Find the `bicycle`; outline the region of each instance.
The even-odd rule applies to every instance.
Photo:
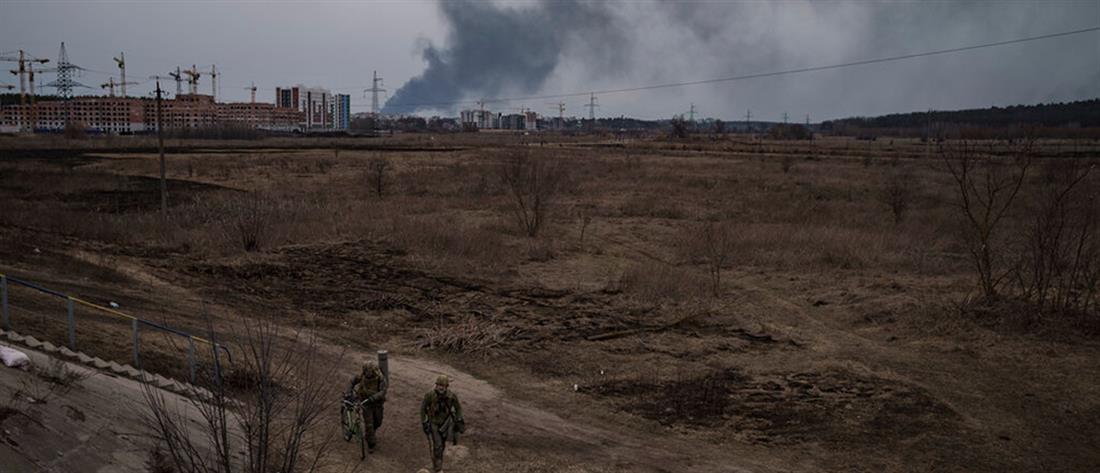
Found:
[[[345,441],[351,441],[352,437],[357,437],[361,452],[361,460],[366,459],[367,449],[367,443],[363,423],[362,411],[364,402],[356,402],[354,397],[345,397],[342,402],[341,409],[341,425]]]

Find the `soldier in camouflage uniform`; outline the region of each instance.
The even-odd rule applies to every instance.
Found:
[[[361,373],[353,378],[349,390],[354,396],[358,402],[363,402],[362,409],[362,423],[369,450],[372,454],[377,445],[376,430],[381,427],[383,420],[383,409],[388,383],[384,375],[373,361],[369,361],[364,364]]]
[[[465,427],[461,405],[456,395],[449,391],[449,380],[447,376],[442,375],[437,378],[434,389],[430,391],[425,395],[420,408],[420,416],[423,430],[431,442],[432,451],[433,471],[442,472],[443,455],[446,442],[449,438],[457,442],[456,433],[463,433]]]

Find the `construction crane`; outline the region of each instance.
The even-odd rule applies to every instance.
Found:
[[[120,70],[120,80],[119,84],[121,87],[121,94],[123,98],[127,96],[126,90],[126,86],[128,83],[126,80],[126,65],[123,52],[120,52],[119,57],[112,58],[117,64]],[[113,84],[111,87],[111,96],[114,97],[113,90]],[[110,82],[113,83],[113,77]]]
[[[253,81],[249,87],[245,87],[244,90],[246,90],[250,91],[251,95],[251,103],[254,104],[256,103],[256,94],[257,88],[254,83]]]
[[[174,73],[169,71],[168,75],[174,79],[176,83],[176,95],[177,97],[182,94],[181,84],[184,79],[182,78],[183,74],[182,74],[180,69],[177,65],[176,71]]]
[[[211,65],[211,69],[209,74],[211,78],[211,95],[214,102],[216,102],[217,88],[216,82],[218,74],[216,69],[216,65]]]
[[[188,76],[189,91],[192,96],[198,93],[197,86],[198,88],[198,81],[202,74],[198,72],[196,67],[194,64],[191,69],[182,71]]]
[[[19,50],[18,56],[0,56],[0,61],[11,62],[18,62],[18,69],[10,71],[13,75],[18,75],[20,83],[19,87],[20,93],[20,105],[26,105],[26,85],[28,77],[28,71],[32,71],[30,79],[32,87],[32,98],[33,96],[33,63],[45,64],[49,62],[49,59],[39,59],[26,54],[23,50]]]
[[[140,83],[136,82],[115,82],[113,77],[110,77],[108,82],[100,85],[101,88],[109,89],[109,97],[115,97],[114,91],[116,86],[121,86],[121,90],[123,91],[123,97],[126,97],[125,92],[125,85],[136,85]]]

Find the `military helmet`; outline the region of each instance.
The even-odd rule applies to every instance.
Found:
[[[367,360],[363,365],[362,372],[365,374],[373,374],[377,368],[376,362]]]
[[[435,383],[436,385],[449,386],[449,378],[445,375],[439,375],[437,378]]]

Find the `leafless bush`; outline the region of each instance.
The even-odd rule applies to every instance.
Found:
[[[526,153],[515,153],[505,158],[499,169],[498,175],[512,199],[513,212],[522,230],[530,237],[536,237],[547,221],[550,209],[555,200],[564,189],[568,178],[566,168],[560,160],[554,160],[539,156],[532,156]]]
[[[271,243],[275,238],[276,229],[282,214],[280,205],[272,196],[259,193],[247,193],[214,200],[208,204],[209,218],[219,226],[221,230],[229,240],[236,240],[242,250],[250,252],[258,251]]]
[[[781,169],[785,174],[790,172],[793,167],[795,159],[793,155],[787,154],[782,157],[781,163]]]
[[[1030,204],[1022,242],[1021,257],[1014,274],[1021,296],[1036,303],[1040,310],[1071,311],[1085,312],[1096,307],[1097,284],[1100,277],[1100,237],[1097,227],[1100,216],[1100,184],[1092,173],[1095,165],[1081,160],[1058,160],[1048,161],[1035,191],[1025,200]]]
[[[391,166],[390,162],[386,158],[376,157],[368,161],[368,165],[367,176],[370,187],[374,192],[378,198],[383,198],[385,188],[388,180],[387,173]]]
[[[226,384],[218,376],[202,376],[200,384],[210,395],[190,398],[170,397],[149,384],[143,389],[147,408],[145,423],[153,439],[163,446],[168,456],[165,462],[176,471],[189,473],[274,472],[315,472],[322,467],[336,428],[322,422],[324,414],[334,409],[339,399],[340,386],[332,382],[338,362],[322,361],[316,338],[302,333],[287,335],[278,333],[275,323],[268,319],[254,319],[242,324],[243,333],[240,341],[233,343],[234,362],[253,375],[247,378],[249,385],[233,399]],[[246,452],[243,460],[236,459],[238,450]],[[191,416],[199,417],[197,424]]]
[[[955,203],[964,219],[964,241],[979,278],[980,287],[983,297],[989,299],[997,296],[997,288],[1011,272],[1010,264],[1004,242],[999,233],[1001,223],[1008,214],[1025,180],[1031,164],[1034,140],[1030,139],[1011,147],[1008,156],[997,155],[991,143],[985,150],[965,140],[942,150],[942,158],[955,183]]]
[[[52,385],[51,391],[59,395],[63,395],[75,388],[81,386],[83,382],[91,376],[94,372],[86,370],[75,370],[69,367],[68,363],[60,359],[51,357],[45,368],[35,373],[39,376],[44,379]]]
[[[11,396],[11,404],[47,404],[49,400],[57,396],[63,396],[81,385],[93,373],[89,371],[80,371],[71,369],[66,362],[60,359],[51,357],[45,367],[32,366],[29,372],[33,375],[20,380],[19,387]]]
[[[507,341],[513,330],[496,323],[490,319],[473,315],[467,315],[452,323],[445,322],[443,317],[439,317],[432,327],[423,331],[418,339],[418,347],[425,349],[435,349],[453,353],[476,354],[484,354],[499,349]]]
[[[904,173],[900,173],[892,172],[886,177],[880,198],[883,203],[890,208],[895,224],[901,223],[904,218],[905,214],[911,206],[915,194],[913,180],[912,176]]]
[[[691,250],[697,257],[702,259],[707,268],[712,292],[715,298],[721,296],[721,273],[724,267],[731,263],[734,256],[735,246],[735,240],[731,227],[726,223],[722,222],[706,221],[696,231]]]

